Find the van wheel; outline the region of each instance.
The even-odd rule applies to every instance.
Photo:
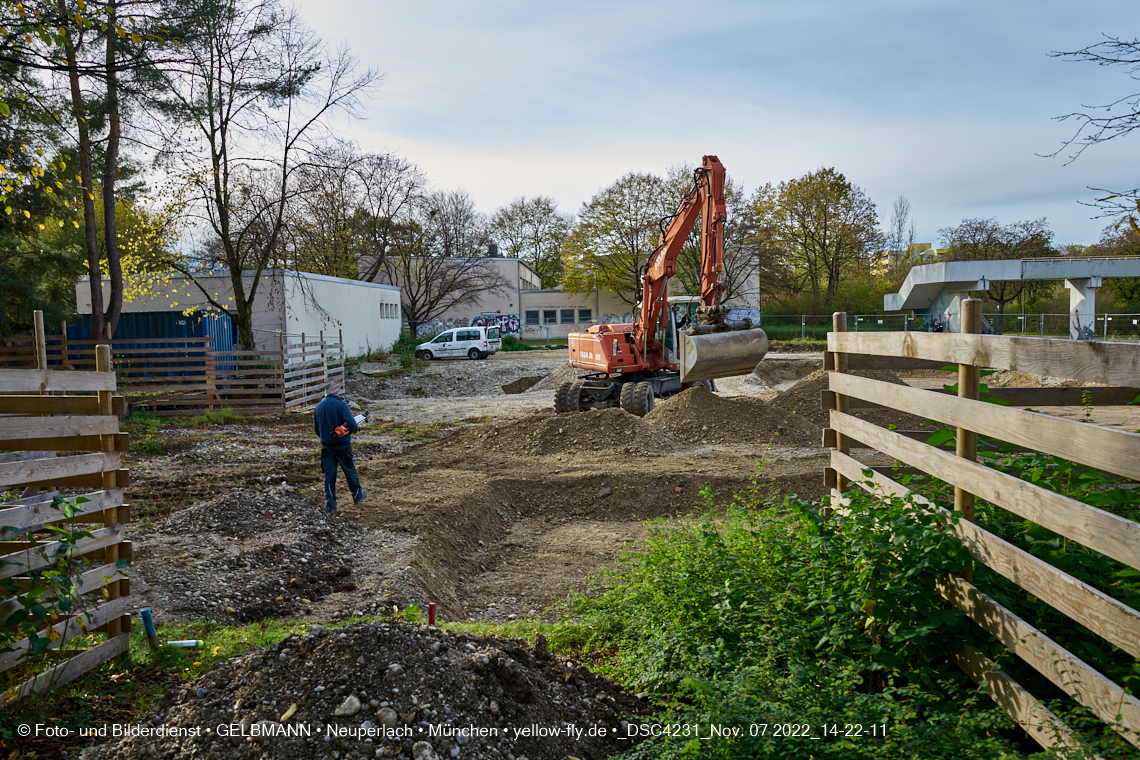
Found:
[[[650,413],[654,409],[655,402],[652,384],[641,382],[635,385],[632,396],[632,407],[629,411],[636,416],[643,417]]]
[[[468,358],[473,361],[481,359],[481,354],[479,350],[475,348],[471,348],[468,353]]]
[[[426,361],[431,361],[434,357],[430,350],[423,350],[421,358]]]

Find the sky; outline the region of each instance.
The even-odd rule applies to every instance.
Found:
[[[594,194],[629,172],[665,173],[670,166],[699,163],[704,154],[718,155],[731,177],[748,191],[833,166],[871,197],[884,223],[898,195],[909,199],[922,242],[937,243],[939,230],[968,218],[994,218],[1001,224],[1046,217],[1059,244],[1096,242],[1108,222],[1083,205],[1098,196],[1090,187],[1124,190],[1136,187],[1140,134],[1090,148],[1077,161],[1049,157],[1076,128],[1055,118],[1140,91],[1125,70],[1064,61],[1048,53],[1081,49],[1108,34],[1132,39],[1140,35],[1134,0],[952,0],[723,0],[698,3],[669,0],[486,1],[297,0],[303,19],[332,45],[348,45],[363,66],[380,72],[382,82],[364,96],[360,119],[336,124],[336,131],[368,151],[396,153],[418,164],[437,190],[465,189],[486,214],[521,196],[553,196],[563,212],[576,213]]]

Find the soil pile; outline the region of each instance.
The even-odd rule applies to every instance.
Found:
[[[136,544],[132,575],[149,585],[141,598],[159,620],[213,620],[223,622],[249,622],[265,618],[315,614],[331,617],[339,612],[376,609],[378,604],[422,599],[404,572],[414,539],[406,535],[366,528],[334,516],[286,483],[263,490],[236,488],[204,503],[183,509],[146,530]],[[341,499],[351,500],[341,483]]]
[[[785,414],[795,412],[799,419],[809,423],[818,430],[830,426],[830,413],[821,408],[821,393],[829,387],[828,370],[820,369],[801,380],[790,389],[780,393],[770,404]],[[850,413],[854,416],[884,427],[893,423],[901,429],[923,429],[931,426],[924,424],[925,418],[891,410],[867,409],[855,409]],[[851,372],[852,374],[894,384],[905,385],[904,381],[889,370],[863,370]]]
[[[773,388],[782,383],[799,380],[822,368],[824,360],[813,358],[774,358],[770,356],[758,363],[749,377],[754,379],[761,385]]]
[[[629,748],[623,719],[649,713],[648,704],[572,661],[550,655],[542,638],[532,647],[521,640],[454,634],[417,624],[377,622],[332,630],[310,625],[310,635],[289,637],[270,649],[257,650],[222,663],[203,676],[167,694],[160,709],[143,725],[201,729],[198,737],[130,737],[85,750],[87,760],[129,757],[196,758],[340,758],[344,760],[397,757],[419,760],[529,758],[605,758]],[[239,728],[243,736],[218,736],[218,726]]]
[[[805,423],[793,411],[774,408],[764,400],[740,397],[724,398],[709,392],[702,385],[688,389],[659,404],[644,420],[683,441],[701,444],[748,442],[753,443],[766,443],[770,441],[780,446],[818,446],[820,442],[819,430]]]
[[[568,382],[572,382],[578,379],[580,370],[572,366],[569,361],[565,361],[549,374],[528,389],[530,391],[552,391],[559,387],[562,383]]]
[[[500,424],[476,426],[462,429],[428,446],[477,455],[510,455],[533,456],[595,452],[647,455],[665,455],[685,447],[680,441],[642,419],[615,407],[568,414],[543,413]]]
[[[1062,378],[1034,375],[1012,370],[1003,370],[984,377],[981,382],[993,387],[1010,387],[1019,388],[1042,387],[1059,387],[1069,385],[1079,385],[1079,383]]]
[[[524,376],[500,387],[504,393],[510,395],[522,393],[529,389],[537,383],[545,378],[545,376]]]

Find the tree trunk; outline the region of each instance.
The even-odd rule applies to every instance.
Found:
[[[83,99],[79,81],[76,46],[69,30],[63,34],[73,114],[77,124],[78,140],[78,153],[84,220],[84,238],[86,250],[91,296],[91,339],[104,340],[113,337],[105,331],[102,287],[91,172],[89,127],[84,115]],[[68,17],[63,0],[59,0],[58,5],[61,16]]]
[[[109,336],[114,336],[122,311],[124,287],[117,238],[115,190],[117,163],[121,133],[117,80],[116,35],[114,27],[116,23],[116,0],[108,0],[107,6],[108,20],[108,29],[106,37],[106,88],[109,128],[103,175],[104,241],[109,270],[110,298],[106,318],[106,331]]]

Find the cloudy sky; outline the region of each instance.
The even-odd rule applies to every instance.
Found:
[[[832,165],[872,196],[885,220],[897,195],[910,199],[922,240],[936,242],[938,229],[972,217],[993,217],[1002,223],[1047,217],[1060,243],[1095,241],[1107,222],[1079,204],[1096,196],[1088,187],[1135,188],[1140,135],[1091,149],[1075,162],[1038,156],[1056,151],[1074,128],[1053,118],[1140,90],[1124,71],[1049,58],[1049,52],[1076,50],[1111,34],[1131,39],[1139,35],[1134,0],[768,0],[696,2],[624,0],[437,2],[433,0],[298,0],[302,15],[327,41],[346,44],[384,79],[365,101],[365,120],[343,127],[366,150],[396,152],[418,163],[439,189],[464,188],[486,213],[522,195],[548,194],[572,214],[597,191],[630,171],[662,173],[669,167],[715,153],[746,190]]]

